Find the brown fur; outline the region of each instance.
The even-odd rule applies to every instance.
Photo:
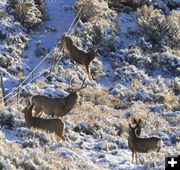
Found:
[[[67,97],[55,98],[51,98],[47,96],[43,95],[36,95],[32,97],[31,102],[34,106],[35,114],[36,117],[40,117],[41,116],[43,112],[48,115],[56,116],[57,117],[61,117],[67,114],[75,105],[78,101],[79,97],[79,91],[82,89],[87,87],[87,85],[84,85],[85,79],[84,79],[80,88],[78,89],[73,90]]]
[[[62,139],[65,140],[64,133],[65,125],[63,121],[59,119],[45,119],[34,117],[32,117],[32,115],[33,103],[29,108],[28,106],[22,111],[24,114],[26,123],[28,128],[32,128],[31,127],[44,130],[51,133],[54,133]]]
[[[58,98],[51,98],[47,96],[43,95],[36,95],[32,97],[31,103],[34,104],[35,114],[36,117],[40,117],[41,116],[43,112],[48,115],[56,116],[57,117],[61,117],[65,115],[74,107],[77,102],[79,97],[79,93],[76,91],[70,94],[66,97]]]
[[[140,138],[137,134],[137,128],[135,127],[136,128],[131,127],[130,123],[129,125],[129,133],[128,142],[129,146],[132,151],[132,161],[133,163],[134,153],[136,156],[136,164],[137,162],[137,153],[146,153],[152,150],[157,150],[155,151],[159,152],[161,145],[161,139],[156,137],[144,138]]]
[[[68,51],[68,53],[71,59],[75,61],[80,64],[85,66],[87,74],[90,76],[91,74],[90,75],[90,70],[89,66],[91,61],[96,57],[99,56],[98,52],[96,50],[92,49],[91,51],[87,52],[83,50],[76,46],[71,37],[67,35],[64,35],[61,41],[61,45],[65,48],[66,51]]]

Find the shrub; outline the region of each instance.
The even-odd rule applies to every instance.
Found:
[[[94,3],[92,2],[94,1],[88,0],[86,1],[78,1],[80,2],[76,4],[76,8],[79,10],[81,9],[80,15],[79,15],[82,22],[88,22],[91,18],[97,14],[97,8],[96,8]]]
[[[145,37],[146,40],[151,42],[154,46],[158,47],[162,45],[170,46],[171,47],[175,48],[179,46],[180,40],[179,36],[180,34],[180,13],[176,11],[172,12],[170,15],[166,16],[159,10],[155,9],[152,7],[143,6],[142,8],[138,9],[137,13],[138,21],[138,22],[140,29],[141,34]]]
[[[101,21],[102,17],[104,19],[110,18],[110,14],[108,13],[113,12],[109,10],[108,5],[107,3],[103,1],[99,2],[98,0],[93,1],[89,0],[83,1],[85,0],[80,0],[75,4],[75,9],[76,7],[77,11],[81,10],[80,15],[79,15],[82,22],[89,22],[89,21],[93,23],[95,23],[100,19]]]
[[[41,12],[44,17],[46,10],[46,8],[45,1],[43,0],[34,0],[35,4],[39,7],[38,8]]]
[[[8,0],[7,2],[9,6],[9,7],[14,9],[16,5],[18,2],[18,0]]]
[[[5,57],[5,56],[0,54],[0,67],[7,68],[12,64],[11,58]]]
[[[29,6],[30,5],[24,2],[21,3],[19,3],[15,5],[15,16],[17,20],[22,21],[25,19]]]
[[[15,5],[15,18],[20,21],[23,25],[24,26],[29,29],[33,29],[35,27],[40,24],[42,15],[41,14],[41,13],[33,3],[26,2],[22,2]]]
[[[4,10],[0,9],[0,19],[5,17],[6,16],[6,12]]]

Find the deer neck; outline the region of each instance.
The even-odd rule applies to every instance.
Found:
[[[138,136],[139,137],[141,133],[141,128],[138,126],[137,125],[135,130],[136,136]]]
[[[131,129],[131,131],[129,135],[129,139],[134,143],[134,140],[135,142],[138,138],[138,137],[136,133],[136,129]]]
[[[65,49],[66,47],[69,52],[71,50],[73,46],[75,46],[74,42],[73,41],[70,37],[67,37],[65,43]]]
[[[95,58],[95,54],[94,56],[93,52],[89,51],[91,52],[88,52],[88,57],[89,63]]]
[[[65,105],[66,109],[64,109],[68,112],[72,109],[77,102],[78,98],[78,92],[74,92],[70,94],[66,97],[66,107]]]

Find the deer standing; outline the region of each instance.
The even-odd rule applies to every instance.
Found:
[[[137,127],[132,127],[129,123],[129,131],[128,144],[132,152],[132,163],[134,158],[134,153],[136,157],[136,164],[137,162],[137,157],[138,157],[137,153],[146,153],[152,150],[156,150],[158,152],[160,151],[161,145],[162,142],[160,138],[156,137],[144,138],[140,138],[137,134]]]
[[[65,126],[64,122],[60,119],[44,119],[36,117],[33,117],[32,115],[33,103],[31,106],[27,106],[22,112],[24,113],[26,123],[28,128],[32,128],[31,127],[44,130],[51,133],[55,133],[58,136],[63,140],[65,140],[64,133]]]
[[[136,129],[136,133],[138,137],[140,136],[141,132],[142,124],[142,120],[141,119],[137,120],[136,120],[134,117],[133,122],[135,125],[134,129],[135,128]],[[133,151],[133,147],[131,143],[131,138],[129,135],[128,140],[128,145],[131,151],[132,149]]]
[[[72,87],[70,90],[72,91],[67,97],[51,98],[47,96],[43,95],[36,95],[32,97],[31,102],[33,104],[34,104],[35,115],[36,117],[40,117],[41,116],[43,112],[48,115],[59,117],[63,117],[65,115],[74,107],[78,100],[79,96],[79,91],[87,87],[88,86],[84,84],[85,80],[86,79],[84,79],[80,88],[72,90]]]
[[[94,58],[99,56],[99,53],[96,51],[98,50],[92,49],[88,52],[85,51],[76,46],[76,45],[73,41],[71,37],[72,36],[66,35],[64,35],[61,40],[61,46],[64,47],[64,48],[67,52],[71,59],[84,66],[85,66],[86,70],[86,71],[89,77],[91,75],[89,66],[91,62]]]

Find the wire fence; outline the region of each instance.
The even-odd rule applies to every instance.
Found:
[[[46,72],[41,73],[29,80],[26,84],[25,86],[24,84],[29,78],[29,77],[33,75],[33,74],[47,58],[51,55],[54,50],[58,45],[57,45],[42,59],[36,66],[26,77],[16,88],[9,93],[3,97],[2,98],[2,102],[5,98],[6,99],[4,103],[4,105],[15,97],[22,92],[24,88],[28,86],[28,84],[35,80],[36,79],[44,74]],[[70,31],[72,32],[76,27],[79,20],[78,21],[77,19],[79,15],[81,11],[81,8],[76,15],[76,16],[72,22],[67,32],[66,33],[67,35]],[[54,64],[48,69],[49,71],[50,74],[52,70],[52,69],[57,67],[61,60],[63,56],[64,55],[62,55],[61,54],[63,50],[63,48],[61,48],[59,53],[61,56],[61,58],[60,56],[56,64]],[[19,105],[19,103],[22,99],[22,98],[16,102],[18,103]],[[46,78],[50,75],[48,74],[47,73],[47,77],[44,78]],[[74,28],[72,30],[72,28],[74,24]],[[76,21],[76,19],[77,20],[77,24]],[[9,97],[10,95],[12,97]],[[9,98],[7,99],[8,96]],[[13,94],[14,93],[16,94]]]

